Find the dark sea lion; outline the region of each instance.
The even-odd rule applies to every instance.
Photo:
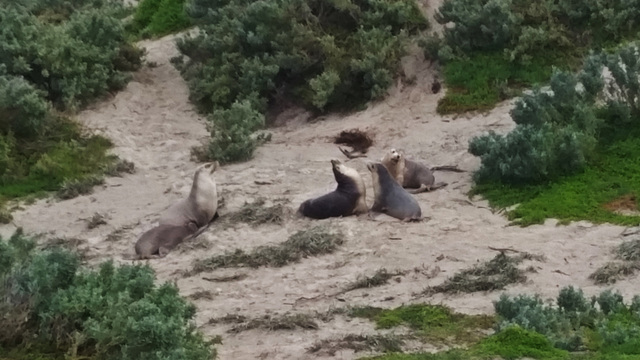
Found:
[[[202,228],[208,224],[216,217],[218,205],[218,200],[217,189],[213,174],[219,167],[219,162],[211,162],[203,165],[198,168],[194,175],[192,187],[190,193],[187,198],[179,200],[167,209],[161,216],[159,222],[160,225],[185,226],[192,222],[196,224],[198,228]]]
[[[318,219],[323,219],[333,217],[347,216],[357,214],[368,213],[368,208],[366,202],[366,190],[363,179],[355,169],[348,167],[337,160],[331,160],[332,167],[335,179],[338,184],[337,188],[332,192],[316,198],[304,201],[300,206],[298,212],[307,217]]]
[[[382,163],[387,169],[393,178],[404,188],[408,189],[407,191],[413,194],[419,193],[427,191],[432,191],[447,185],[445,182],[435,183],[435,178],[431,169],[425,165],[408,159],[400,152],[395,149],[391,149],[382,159]]]
[[[383,213],[398,219],[405,221],[413,221],[420,220],[422,215],[420,206],[414,197],[405,190],[390,174],[386,167],[381,163],[373,163],[371,162],[366,165],[372,175],[372,180],[374,192],[374,203],[370,211]]]
[[[143,233],[135,245],[135,249],[138,259],[145,259],[163,257],[178,245],[184,241],[192,237],[199,228],[193,221],[188,224],[180,226],[170,225],[159,225]]]

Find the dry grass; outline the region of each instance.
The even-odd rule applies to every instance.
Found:
[[[258,318],[251,319],[242,315],[234,314],[229,314],[220,318],[213,318],[209,320],[209,324],[235,324],[226,332],[233,333],[237,333],[248,330],[255,329],[260,329],[269,331],[284,330],[293,330],[298,328],[315,330],[319,328],[312,315],[306,314],[288,314],[272,316],[268,315]]]
[[[103,215],[99,213],[94,213],[94,214],[91,218],[87,219],[87,228],[89,229],[93,229],[101,225],[103,225],[107,224],[106,217]]]
[[[235,274],[227,276],[213,277],[203,277],[202,279],[207,281],[214,282],[224,282],[239,281],[244,279],[248,277],[248,274],[244,273],[238,273],[240,274]]]
[[[62,200],[66,200],[74,198],[81,195],[86,195],[92,193],[94,185],[95,186],[104,184],[104,178],[101,176],[89,176],[84,178],[64,181],[60,188],[57,192],[56,196]]]
[[[403,339],[399,336],[391,334],[385,335],[380,334],[368,335],[348,334],[341,338],[320,340],[307,349],[307,353],[313,353],[319,356],[335,356],[338,350],[349,349],[355,352],[365,351],[386,352],[402,352]]]
[[[544,257],[527,253],[523,253],[516,256],[508,256],[502,251],[490,261],[477,265],[470,269],[464,270],[447,279],[443,284],[427,288],[422,293],[428,295],[436,293],[468,293],[480,291],[491,291],[504,289],[507,285],[526,281],[525,273],[532,269],[522,270],[516,266],[525,260],[532,260],[543,261]]]
[[[339,135],[335,137],[334,142],[336,144],[340,144],[345,145],[351,147],[353,152],[357,152],[366,153],[371,146],[373,145],[373,141],[369,134],[358,129],[352,129],[348,130],[342,131]]]
[[[247,203],[238,211],[230,213],[222,218],[221,219],[223,224],[228,227],[240,222],[249,224],[255,227],[256,226],[264,224],[283,224],[288,208],[281,202],[277,203],[272,206],[265,206],[266,202],[265,198],[260,198],[251,203]]]
[[[640,268],[640,239],[633,239],[635,240],[626,241],[619,245],[614,251],[615,257],[617,261],[610,262],[601,267],[589,276],[589,278],[599,285],[606,284],[612,284],[624,278],[635,274]]]
[[[207,300],[213,300],[214,297],[211,291],[205,290],[201,291],[198,291],[188,296],[189,299],[194,300],[206,299]]]
[[[281,267],[293,262],[297,262],[302,258],[331,253],[335,251],[344,241],[342,234],[339,233],[335,234],[330,232],[322,226],[318,226],[307,230],[300,231],[290,236],[288,240],[277,245],[267,246],[260,246],[248,253],[239,249],[206,259],[196,261],[190,275],[225,267],[248,267],[257,268],[262,266]]]
[[[110,164],[103,169],[104,174],[108,176],[120,176],[124,173],[128,173],[131,174],[135,173],[135,164],[127,160],[121,159],[116,162],[111,164]]]
[[[356,281],[346,286],[343,292],[346,292],[358,289],[364,288],[368,288],[380,286],[387,284],[390,279],[396,276],[400,276],[405,274],[405,272],[398,271],[392,272],[387,271],[384,267],[375,272],[372,276],[359,276]]]
[[[612,284],[623,278],[634,274],[638,270],[640,269],[640,262],[616,261],[614,262],[610,262],[601,267],[591,274],[590,273],[589,278],[599,285],[608,284]]]

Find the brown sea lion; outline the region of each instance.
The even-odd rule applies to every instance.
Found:
[[[159,225],[187,226],[190,223],[195,223],[198,228],[202,228],[211,222],[217,216],[218,201],[217,189],[213,174],[220,167],[217,161],[201,165],[196,171],[194,175],[192,187],[188,197],[180,200],[168,208],[161,216],[159,221]]]
[[[316,198],[304,201],[299,207],[298,212],[307,217],[318,219],[323,219],[333,217],[347,216],[357,214],[368,213],[368,208],[366,202],[366,188],[363,180],[359,173],[354,169],[343,164],[338,160],[331,160],[332,168],[338,187],[332,192]]]
[[[422,215],[420,206],[414,197],[405,190],[390,174],[385,166],[380,163],[368,162],[367,167],[372,175],[372,180],[374,192],[374,203],[371,209],[372,212],[380,212],[404,221],[416,221],[421,219]]]
[[[381,160],[382,163],[387,169],[393,178],[404,188],[408,189],[407,191],[413,194],[419,193],[427,191],[432,191],[447,185],[445,182],[435,183],[435,178],[431,169],[423,164],[410,160],[405,158],[404,154],[392,148]]]
[[[178,245],[184,241],[193,237],[199,227],[193,222],[191,222],[186,225],[181,226],[169,225],[159,225],[143,233],[135,245],[135,250],[138,259],[162,258]]]

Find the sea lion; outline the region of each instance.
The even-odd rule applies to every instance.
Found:
[[[323,219],[333,217],[347,216],[357,214],[368,213],[368,208],[366,202],[366,188],[363,180],[359,173],[354,169],[343,164],[338,160],[331,160],[332,168],[335,179],[338,185],[334,191],[314,199],[309,199],[303,202],[299,207],[298,212],[307,217],[318,219]]]
[[[180,200],[169,207],[161,216],[159,220],[159,225],[188,226],[191,222],[195,223],[198,228],[204,227],[217,217],[218,200],[217,189],[213,174],[219,166],[219,162],[215,161],[200,166],[196,171],[193,180],[192,188],[188,197]]]
[[[374,192],[374,203],[371,209],[374,212],[380,212],[404,221],[413,221],[420,220],[422,215],[420,206],[414,197],[410,194],[396,181],[392,177],[386,167],[381,163],[368,162],[367,169],[371,172]]]
[[[405,158],[404,154],[392,148],[381,160],[382,164],[386,167],[390,174],[403,188],[407,188],[409,193],[414,194],[438,189],[447,185],[447,183],[441,182],[436,184],[432,169],[422,164]]]
[[[143,233],[135,245],[135,250],[138,259],[147,259],[166,256],[170,251],[185,240],[191,237],[198,230],[198,226],[193,221],[185,225],[181,226],[169,225],[159,225]]]

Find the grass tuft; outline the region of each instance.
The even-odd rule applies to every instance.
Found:
[[[325,227],[319,226],[310,229],[299,231],[291,236],[284,242],[277,245],[264,246],[260,246],[248,253],[240,249],[220,255],[196,261],[191,274],[207,271],[211,271],[218,268],[229,267],[248,267],[257,268],[262,266],[281,267],[294,262],[298,262],[302,257],[317,256],[334,252],[344,241],[342,234],[339,233],[335,234],[328,231]]]
[[[404,342],[401,336],[390,334],[385,335],[381,334],[366,335],[348,334],[340,338],[334,339],[325,339],[317,342],[307,349],[307,353],[312,353],[318,356],[335,356],[338,350],[349,349],[355,352],[366,351],[371,351],[388,353],[393,352],[401,352]]]
[[[415,304],[388,310],[371,307],[360,307],[348,309],[347,315],[353,317],[362,317],[374,321],[378,329],[388,329],[402,325],[406,325],[417,332],[417,336],[422,340],[434,344],[444,344],[448,345],[473,343],[482,337],[486,331],[494,325],[494,317],[485,315],[469,315],[454,313],[447,307],[438,305]]]
[[[89,229],[93,229],[101,225],[103,225],[107,224],[106,217],[103,215],[99,213],[95,213],[92,217],[87,220],[87,228]]]
[[[619,280],[634,274],[640,269],[640,239],[633,239],[635,240],[626,241],[619,245],[614,251],[617,261],[610,262],[601,267],[589,276],[589,279],[593,280],[596,284],[612,284]]]
[[[241,315],[229,314],[223,317],[210,319],[209,324],[223,323],[224,324],[235,324],[227,331],[230,333],[237,333],[253,329],[261,329],[269,331],[284,330],[293,330],[299,328],[317,330],[319,327],[312,315],[306,314],[287,314],[276,316],[266,315],[262,317],[251,319]]]
[[[81,195],[85,195],[93,193],[93,187],[95,186],[104,184],[104,179],[102,176],[92,175],[83,178],[67,180],[64,181],[61,187],[57,192],[56,195],[59,199],[64,200],[72,199]]]
[[[230,213],[222,219],[227,227],[240,222],[247,223],[255,227],[256,226],[264,224],[283,224],[287,208],[281,202],[272,206],[265,206],[266,201],[264,198],[260,198],[252,203],[247,203],[238,211]]]
[[[491,291],[504,289],[507,285],[526,281],[525,270],[518,269],[517,265],[526,260],[544,260],[542,256],[525,253],[515,256],[508,256],[501,252],[489,261],[460,272],[448,279],[442,284],[424,289],[423,294],[428,295],[436,293],[468,293],[480,291]]]
[[[400,271],[390,272],[386,268],[381,268],[375,272],[372,276],[359,276],[357,280],[351,284],[347,285],[343,291],[346,292],[358,289],[364,288],[368,288],[380,286],[387,284],[390,279],[396,276],[404,275],[405,273]]]

